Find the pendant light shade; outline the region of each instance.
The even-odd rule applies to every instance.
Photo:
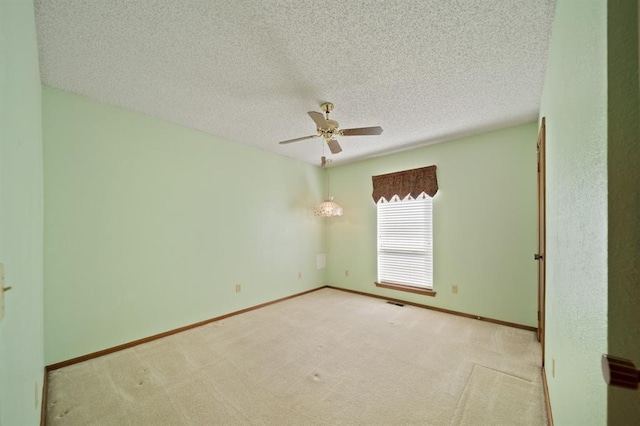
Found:
[[[333,197],[329,196],[320,204],[315,208],[314,213],[317,216],[326,217],[343,216],[343,208],[333,201]]]

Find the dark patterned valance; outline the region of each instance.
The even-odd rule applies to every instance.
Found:
[[[438,189],[436,174],[436,165],[426,167],[381,175],[372,177],[373,185],[373,198],[376,203],[383,197],[387,200],[391,200],[393,196],[397,195],[402,199],[410,194],[414,199],[424,192],[432,197],[437,193]]]

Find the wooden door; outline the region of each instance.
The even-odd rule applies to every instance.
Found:
[[[545,134],[546,128],[545,119],[543,116],[541,123],[537,143],[537,190],[538,199],[537,203],[538,217],[538,250],[534,257],[538,264],[538,322],[537,337],[542,346],[542,364],[544,367],[545,341],[545,296],[546,292],[545,275],[545,265],[546,259],[545,246],[546,224],[545,203],[546,199],[545,180]]]

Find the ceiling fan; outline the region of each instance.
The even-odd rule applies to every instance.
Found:
[[[336,154],[342,151],[342,148],[334,136],[351,136],[374,135],[379,135],[384,131],[380,126],[372,127],[355,128],[345,129],[340,129],[337,121],[329,120],[329,115],[335,106],[331,103],[327,102],[320,105],[325,115],[319,112],[311,111],[308,112],[309,115],[317,125],[317,134],[283,141],[278,144],[287,144],[313,138],[322,136],[325,140],[332,154]]]

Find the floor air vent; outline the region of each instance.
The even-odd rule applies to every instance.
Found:
[[[392,301],[387,301],[386,303],[402,307],[404,306],[404,304]]]

